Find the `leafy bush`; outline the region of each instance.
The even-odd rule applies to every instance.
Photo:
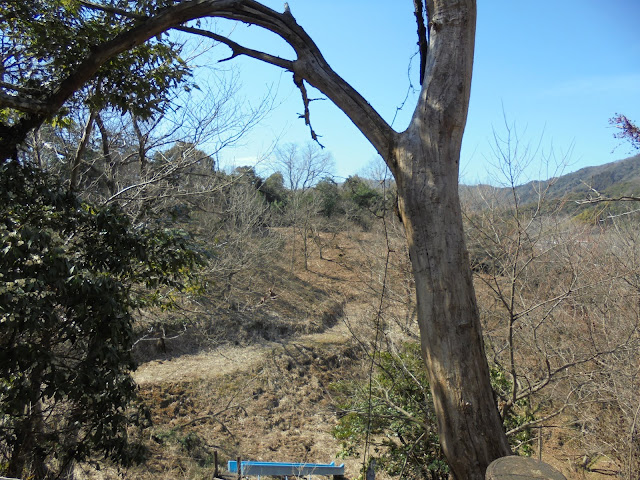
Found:
[[[172,302],[164,290],[184,288],[199,257],[187,245],[185,237],[170,231],[133,230],[127,218],[116,208],[97,208],[81,202],[58,183],[56,179],[30,167],[11,162],[0,165],[0,395],[0,472],[13,477],[61,475],[76,462],[98,454],[122,463],[132,462],[135,453],[128,438],[128,426],[145,424],[146,415],[136,401],[136,388],[130,373],[135,368],[132,357],[132,310],[144,306],[170,306]]]
[[[369,406],[369,384],[346,382],[336,385],[337,390],[345,394],[345,401],[338,406],[341,417],[333,432],[334,436],[342,442],[342,456],[355,455],[368,436],[378,465],[391,475],[417,479],[448,479],[449,470],[438,440],[435,414],[429,385],[418,344],[405,344],[398,353],[381,352],[377,371],[371,381],[371,402]]]
[[[338,214],[345,214],[344,209],[341,203],[340,191],[336,182],[330,177],[326,177],[317,184],[314,188],[315,192],[319,199],[320,206],[319,213],[325,217],[330,218]]]
[[[511,446],[515,453],[526,456],[530,456],[533,452],[531,444],[532,436],[531,428],[517,428],[529,424],[536,419],[531,408],[529,397],[516,400],[515,405],[508,409],[507,413],[503,416],[503,424],[507,432],[514,430],[514,433],[509,436]],[[513,383],[503,370],[494,366],[490,368],[490,374],[492,387],[497,397],[501,399],[510,398],[513,391]]]
[[[415,343],[406,343],[396,352],[380,352],[378,366],[370,382],[341,382],[334,385],[334,389],[343,395],[344,400],[338,404],[339,421],[332,433],[342,444],[341,456],[359,455],[359,449],[368,441],[377,465],[384,469],[389,475],[415,479],[443,480],[449,478],[449,468],[440,446],[432,397],[419,345]],[[508,430],[534,420],[525,400],[521,400],[503,421]],[[494,366],[491,370],[492,384],[497,393],[506,394],[512,389],[509,379]],[[528,443],[531,439],[530,430],[523,429],[510,439],[513,446],[520,447],[517,452],[526,455],[531,453]]]
[[[368,181],[356,175],[348,177],[345,182],[344,187],[348,197],[350,199],[361,208],[375,213],[380,209],[383,201],[383,197],[381,193],[372,187]]]

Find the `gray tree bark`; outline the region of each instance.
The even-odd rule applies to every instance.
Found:
[[[428,1],[430,38],[420,99],[408,129],[401,134],[391,158],[387,160],[397,181],[400,213],[403,218],[416,285],[418,313],[422,348],[429,374],[442,446],[454,473],[460,479],[482,479],[487,466],[495,459],[511,453],[491,389],[478,312],[464,236],[458,190],[459,156],[468,107],[473,63],[476,11],[475,1],[458,1]]]

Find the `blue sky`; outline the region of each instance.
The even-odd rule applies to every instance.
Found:
[[[504,136],[504,116],[518,132],[521,144],[541,145],[521,181],[547,176],[544,159],[555,153],[556,160],[567,157],[567,172],[624,158],[632,153],[628,146],[613,138],[614,129],[607,122],[617,111],[640,123],[640,0],[479,0],[474,71],[470,108],[463,145],[461,180],[466,183],[493,181],[493,157],[491,143],[494,131]],[[354,86],[390,122],[409,93],[404,109],[398,112],[394,125],[397,130],[404,129],[413,110],[417,85],[417,57],[410,61],[416,50],[416,36],[412,2],[408,0],[288,0],[292,13],[312,37],[336,72]],[[303,110],[299,93],[293,85],[289,73],[251,59],[233,60],[243,86],[241,93],[246,101],[255,103],[268,92],[275,93],[275,107],[268,116],[239,146],[223,153],[223,165],[251,164],[266,154],[274,141],[304,143],[309,140],[308,130],[296,115]],[[375,151],[345,116],[327,100],[311,103],[311,119],[322,143],[333,156],[338,178],[361,172],[376,156]],[[244,25],[233,27],[222,21],[217,24],[220,33],[232,30],[231,37],[240,43],[292,58],[289,48],[272,35]],[[267,6],[282,11],[283,1],[266,1]],[[229,54],[225,47],[219,47],[221,57]],[[257,169],[269,170],[267,161]]]

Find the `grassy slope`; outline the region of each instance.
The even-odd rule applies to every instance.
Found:
[[[377,306],[386,248],[382,233],[343,232],[326,240],[322,260],[314,248],[307,271],[303,270],[300,256],[293,272],[289,269],[290,253],[286,251],[266,269],[248,272],[235,286],[240,306],[197,310],[186,332],[166,341],[167,352],[159,352],[151,342],[140,347],[139,355],[143,362],[135,375],[143,398],[152,410],[153,426],[145,432],[144,442],[148,450],[147,462],[119,473],[110,469],[90,473],[91,478],[184,479],[212,478],[213,470],[213,452],[218,451],[220,465],[239,456],[245,459],[275,461],[342,462],[336,456],[341,448],[330,432],[336,421],[330,384],[338,379],[365,377],[369,366],[359,340],[370,338],[370,329]],[[406,261],[400,238],[395,237],[391,261],[390,296],[400,295],[386,307],[401,323],[403,318],[410,324],[410,304],[403,303],[411,296],[411,282],[407,280]],[[560,446],[555,436],[545,441],[544,458],[563,470],[567,478],[599,479],[597,475],[586,476],[566,467],[575,453]],[[346,459],[348,477],[355,478],[358,474],[360,458]],[[271,288],[276,295],[262,302],[263,294]]]
[[[340,448],[330,433],[336,419],[329,387],[336,380],[360,375],[364,370],[362,366],[363,351],[351,334],[360,330],[362,318],[369,312],[370,289],[367,285],[372,262],[362,259],[363,251],[371,247],[370,236],[359,233],[354,235],[342,234],[327,243],[322,259],[313,251],[308,271],[304,271],[300,257],[293,272],[289,270],[290,255],[286,252],[264,271],[251,271],[237,282],[235,289],[240,305],[232,308],[213,307],[199,310],[184,332],[175,323],[175,315],[167,317],[166,352],[159,351],[155,342],[139,342],[137,353],[142,363],[135,374],[143,398],[151,409],[153,425],[145,434],[145,443],[149,451],[148,460],[143,464],[120,473],[126,478],[146,479],[211,478],[213,471],[213,452],[218,451],[220,465],[236,458],[271,461],[320,462],[343,461],[335,458]],[[347,461],[349,476],[357,476],[358,459]],[[91,474],[110,478],[116,472],[104,470]],[[270,288],[276,296],[262,300]],[[160,328],[157,318],[154,325],[157,332]]]

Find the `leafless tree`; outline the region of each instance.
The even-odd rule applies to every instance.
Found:
[[[300,191],[305,192],[315,185],[319,180],[333,172],[333,160],[330,153],[325,151],[315,143],[309,142],[302,147],[296,144],[289,144],[276,150],[276,169],[282,172],[286,182],[286,187],[293,191]]]
[[[588,438],[592,445],[584,450],[590,464],[605,455],[613,456],[612,438],[624,438],[624,446],[635,430],[633,404],[627,393],[618,400],[612,391],[619,391],[627,379],[632,385],[637,362],[628,356],[637,348],[637,294],[634,288],[636,268],[631,238],[623,244],[611,225],[592,226],[575,219],[566,212],[567,201],[551,194],[557,172],[551,167],[550,180],[533,183],[534,195],[527,195],[527,203],[521,202],[523,164],[530,164],[534,159],[548,165],[563,165],[566,161],[553,162],[537,148],[531,149],[524,146],[510,128],[505,135],[495,137],[496,164],[505,187],[479,186],[466,189],[466,217],[472,266],[475,272],[486,345],[491,362],[508,374],[508,388],[497,389],[500,412],[504,418],[511,413],[529,418],[506,432],[513,435],[532,426],[561,425],[574,422],[582,426],[581,441]],[[624,418],[626,427],[605,428],[598,422],[606,417],[602,411],[603,404],[615,405],[616,414]],[[616,450],[620,464],[630,468],[626,460],[631,450],[618,443]],[[624,360],[636,366],[628,369]],[[615,434],[603,434],[607,430],[616,430]]]
[[[308,269],[309,249],[309,239],[313,229],[312,220],[316,215],[318,210],[318,203],[309,190],[323,177],[331,175],[333,170],[333,160],[330,154],[322,149],[318,144],[309,142],[302,147],[296,144],[289,144],[276,150],[276,159],[274,167],[282,173],[289,191],[289,201],[287,210],[289,214],[292,231],[291,260],[291,269],[293,270],[295,261],[296,243],[297,233],[301,236],[303,244],[303,257],[305,269]]]
[[[588,470],[614,473],[628,480],[637,478],[640,467],[640,444],[638,440],[638,404],[637,391],[640,379],[640,338],[639,329],[640,325],[639,240],[636,225],[629,218],[617,218],[607,229],[604,240],[595,254],[586,261],[594,262],[607,278],[575,307],[580,316],[584,318],[582,335],[579,342],[584,347],[609,354],[595,356],[593,361],[581,366],[581,372],[592,381],[582,383],[577,391],[581,406],[571,411],[575,427],[565,436],[574,441],[583,449],[583,457],[580,466]]]
[[[31,138],[39,142],[28,142],[34,157],[43,158],[42,150],[56,150],[47,168],[58,168],[69,180],[70,189],[98,203],[120,203],[138,222],[147,214],[166,209],[177,203],[193,203],[195,198],[221,189],[224,183],[217,174],[217,159],[220,152],[240,140],[264,115],[270,107],[267,97],[257,107],[246,110],[242,105],[242,99],[237,96],[237,79],[223,77],[217,85],[205,85],[201,90],[175,99],[171,110],[146,120],[128,114],[124,116],[110,111],[87,111],[80,114],[80,120],[85,126],[75,133],[70,127],[56,128],[43,125],[48,141],[42,138],[40,130]]]
[[[209,263],[205,274],[218,285],[218,289],[230,306],[238,309],[238,303],[234,290],[234,278],[241,273],[253,271],[268,270],[268,265],[274,264],[274,259],[283,246],[283,239],[273,228],[277,223],[268,205],[260,191],[244,177],[235,178],[221,191],[209,198],[198,215],[204,235],[208,238],[217,240],[213,247],[217,253]]]

